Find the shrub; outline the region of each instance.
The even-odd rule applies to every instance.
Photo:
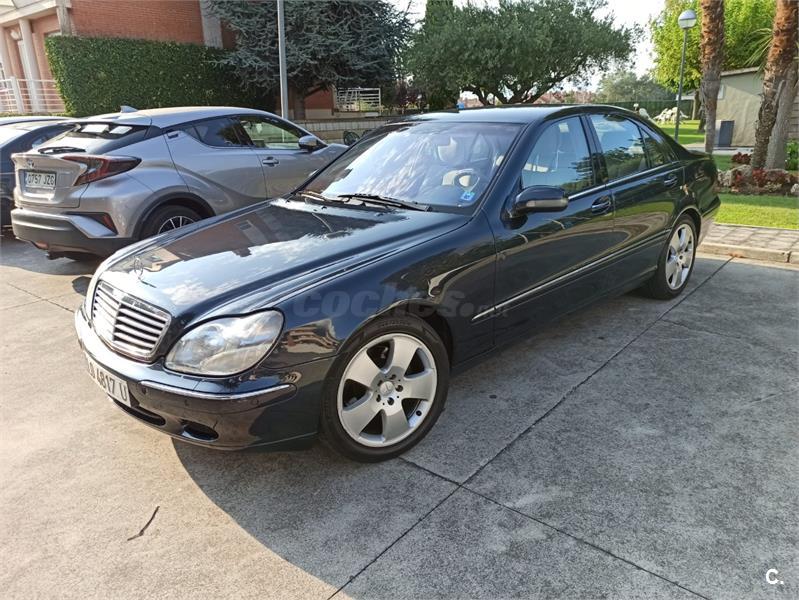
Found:
[[[74,116],[83,116],[116,111],[124,104],[142,108],[189,105],[252,105],[254,99],[250,93],[244,92],[234,74],[217,62],[225,55],[225,51],[198,45],[144,40],[55,36],[46,38],[46,51],[52,72],[68,113]]]
[[[786,156],[786,163],[785,168],[788,170],[795,170],[799,169],[799,141],[794,140],[787,143]]]
[[[731,157],[731,162],[735,164],[750,164],[751,159],[751,155],[747,153],[738,152]]]

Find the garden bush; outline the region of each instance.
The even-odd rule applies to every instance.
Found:
[[[54,36],[46,38],[46,51],[52,73],[65,104],[68,113],[74,116],[83,116],[116,111],[124,104],[143,109],[170,106],[195,105],[220,105],[253,106],[253,95],[242,90],[239,82],[230,69],[219,64],[226,51],[199,45],[131,39]]]

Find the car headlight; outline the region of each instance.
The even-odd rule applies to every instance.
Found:
[[[190,374],[213,376],[226,376],[241,372],[253,366],[265,356],[277,340],[282,328],[283,320],[282,313],[275,311],[265,311],[242,317],[231,317],[216,319],[202,324],[189,331],[178,340],[167,355],[165,365],[170,370]]]

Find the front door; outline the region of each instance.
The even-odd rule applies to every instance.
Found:
[[[267,188],[267,196],[273,198],[286,195],[307,179],[311,174],[328,162],[328,156],[322,149],[312,152],[300,148],[299,140],[305,133],[290,123],[278,119],[257,115],[238,116],[244,131],[249,137],[253,148],[262,166]]]
[[[564,189],[569,195],[569,207],[558,212],[536,212],[505,221],[502,230],[495,233],[498,254],[495,333],[498,342],[517,336],[533,324],[545,321],[572,308],[589,302],[609,286],[597,274],[595,264],[610,253],[617,240],[613,227],[614,209],[612,198],[597,176],[596,161],[588,144],[584,122],[578,115],[547,124],[532,145],[528,159],[519,176],[518,191],[530,186],[552,186]]]

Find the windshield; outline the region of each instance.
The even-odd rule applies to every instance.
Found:
[[[500,123],[456,123],[437,121],[425,122],[421,121],[391,125],[370,135],[314,178],[304,189],[331,198],[354,195],[376,196],[459,211],[470,210],[478,201],[498,169],[519,129],[520,125]]]

